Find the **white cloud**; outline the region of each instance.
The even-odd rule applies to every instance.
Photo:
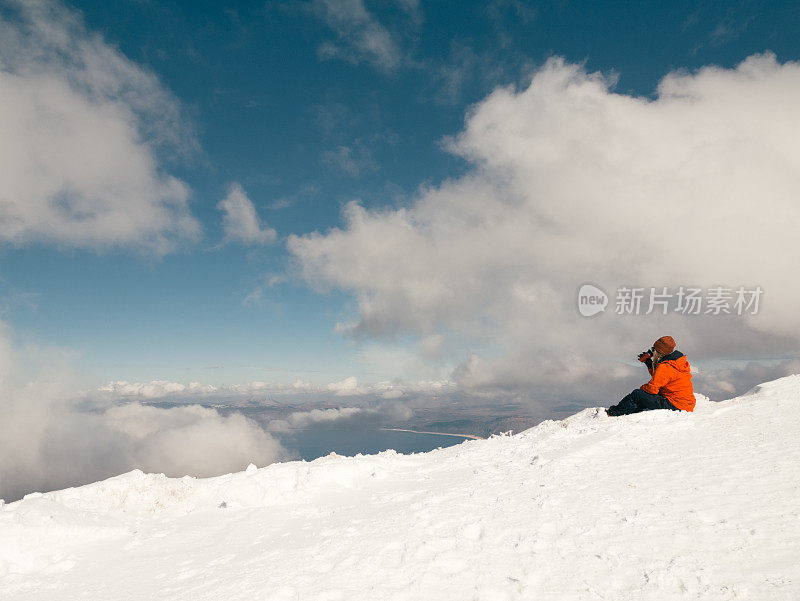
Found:
[[[363,0],[314,0],[312,7],[314,14],[323,21],[336,35],[337,41],[323,43],[319,49],[319,54],[322,59],[338,58],[355,64],[367,62],[383,70],[392,70],[401,63],[402,55],[398,38],[382,25],[373,14],[368,11]],[[415,2],[401,1],[401,5],[403,9],[412,13],[417,9]]]
[[[78,15],[52,1],[12,2],[0,18],[0,160],[4,174],[0,182],[0,241],[19,245],[42,241],[87,248],[125,245],[166,253],[182,241],[197,239],[201,226],[188,210],[189,189],[183,182],[163,171],[158,158],[158,149],[169,148],[173,154],[190,154],[196,150],[196,140],[182,117],[179,102],[149,73],[106,44],[100,36],[87,31]]]
[[[271,420],[268,426],[271,432],[284,432],[299,429],[306,429],[315,425],[335,422],[348,419],[364,411],[364,409],[357,407],[338,407],[340,408],[316,409],[305,411],[295,412],[291,414],[285,419]]]
[[[235,413],[224,417],[214,410],[198,406],[174,407],[166,409],[132,403],[110,408],[100,415],[100,428],[107,427],[116,437],[117,445],[124,444],[127,453],[125,470],[137,467],[147,472],[162,472],[176,476],[187,474],[204,477],[240,470],[251,462],[262,465],[289,457],[280,443],[257,424],[240,414]]]
[[[261,221],[252,202],[238,183],[234,183],[230,187],[227,195],[218,205],[218,209],[224,212],[222,222],[226,241],[234,241],[249,245],[263,245],[273,243],[276,238],[276,232]]]
[[[359,388],[357,378],[351,376],[338,382],[332,383],[327,386],[327,390],[334,392],[337,396],[341,396],[359,394]]]
[[[403,334],[466,341],[454,378],[467,390],[533,390],[540,396],[616,397],[622,387],[642,379],[637,365],[620,363],[616,357],[632,358],[661,334],[671,333],[691,357],[745,357],[791,349],[800,333],[800,314],[796,310],[800,283],[788,277],[800,246],[795,230],[800,215],[798,171],[800,151],[794,135],[800,125],[800,63],[779,64],[773,55],[753,56],[734,69],[707,67],[695,73],[671,72],[661,81],[655,100],[614,93],[614,79],[553,58],[540,69],[526,89],[500,88],[471,110],[465,130],[449,143],[452,151],[473,163],[470,173],[421,192],[411,207],[369,211],[354,203],[345,207],[345,226],[326,233],[289,237],[288,248],[299,262],[303,279],[317,289],[337,288],[355,296],[359,316],[351,331],[385,342]],[[612,292],[622,285],[663,286],[761,285],[765,289],[762,313],[750,318],[655,316],[636,318],[608,314],[586,320],[576,312],[576,290],[589,280]]]
[[[345,425],[352,428],[373,428],[382,424],[395,424],[403,422],[411,418],[413,414],[413,410],[403,403],[395,401],[396,396],[390,395],[377,405],[362,407],[338,407],[294,412],[285,419],[279,419],[270,421],[267,427],[271,432],[288,432],[294,430],[329,426],[335,424],[337,428]]]

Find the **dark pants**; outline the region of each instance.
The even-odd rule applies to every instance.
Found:
[[[607,410],[608,415],[615,416],[626,415],[643,411],[660,409],[679,410],[666,399],[660,395],[647,393],[638,387],[621,400],[618,404],[611,407]]]

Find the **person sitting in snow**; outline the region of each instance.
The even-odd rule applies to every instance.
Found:
[[[617,404],[606,410],[608,416],[621,416],[648,410],[662,409],[692,411],[695,405],[690,366],[685,356],[675,349],[676,344],[672,336],[664,336],[655,341],[651,349],[638,355],[639,361],[645,363],[651,376],[650,381],[626,396]]]

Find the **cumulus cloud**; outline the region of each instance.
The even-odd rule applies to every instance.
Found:
[[[342,396],[350,394],[357,394],[359,390],[357,378],[351,376],[341,381],[329,384],[326,388],[339,396]]]
[[[227,196],[218,205],[218,209],[224,212],[222,223],[226,241],[234,241],[249,245],[263,245],[273,243],[276,238],[276,231],[265,224],[260,219],[252,202],[240,185],[236,183],[230,186]]]
[[[288,248],[297,260],[302,278],[317,290],[340,289],[356,297],[358,313],[350,330],[356,336],[389,342],[408,335],[467,341],[453,377],[464,390],[533,391],[537,397],[607,399],[641,379],[640,366],[628,360],[662,334],[670,332],[692,359],[743,358],[795,349],[800,329],[800,315],[795,309],[800,283],[789,277],[798,248],[800,148],[795,139],[800,113],[795,99],[800,91],[800,63],[779,63],[772,54],[752,56],[732,70],[709,66],[694,73],[674,72],[664,76],[653,99],[614,92],[615,79],[554,57],[536,72],[527,88],[499,88],[470,111],[464,131],[448,142],[450,150],[473,164],[468,174],[421,191],[414,203],[404,208],[367,210],[354,202],[344,209],[344,226],[325,233],[289,237]],[[612,295],[620,286],[761,286],[765,293],[760,314],[753,316],[614,315],[613,310],[588,320],[576,312],[576,291],[585,281],[600,284]]]
[[[30,492],[56,489],[91,482],[136,468],[176,476],[186,475],[209,476],[243,469],[251,462],[262,465],[288,457],[287,453],[276,439],[252,421],[239,414],[224,417],[214,410],[196,406],[188,406],[165,409],[142,405],[137,402],[88,408],[75,393],[74,375],[61,353],[39,354],[39,365],[34,365],[37,353],[24,356],[11,343],[11,332],[0,321],[0,409],[3,417],[0,421],[0,498],[10,501]]]
[[[151,73],[135,64],[97,35],[87,31],[79,15],[53,1],[11,1],[0,17],[0,162],[4,166],[0,189],[0,241],[19,245],[42,241],[89,248],[123,245],[143,248],[158,253],[167,252],[183,241],[196,239],[201,228],[188,209],[189,189],[185,183],[163,171],[157,154],[164,148],[177,155],[191,155],[198,145],[182,114],[179,102]]]

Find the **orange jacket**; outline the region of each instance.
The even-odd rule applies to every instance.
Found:
[[[651,394],[657,394],[664,397],[678,409],[692,412],[696,403],[693,391],[690,366],[685,356],[678,351],[673,351],[659,362],[654,371],[648,367],[652,377],[650,381],[640,387],[644,391]]]

